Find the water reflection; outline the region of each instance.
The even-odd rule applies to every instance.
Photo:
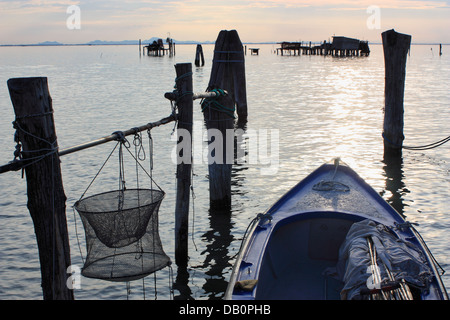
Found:
[[[403,165],[403,158],[401,154],[390,154],[389,152],[385,152],[383,161],[384,165],[383,168],[385,172],[386,180],[386,184],[384,192],[389,191],[391,195],[386,201],[400,214],[405,217],[404,213],[404,209],[405,205],[403,200],[403,195],[409,191],[403,181],[404,176]]]
[[[222,299],[228,284],[228,279],[227,270],[231,269],[231,264],[233,253],[230,252],[231,245],[235,238],[232,234],[233,226],[232,219],[233,213],[237,213],[239,204],[237,206],[218,208],[215,206],[211,206],[208,211],[209,227],[201,236],[202,244],[202,249],[201,256],[204,256],[203,263],[191,267],[193,268],[191,275],[187,267],[178,265],[177,274],[173,289],[178,290],[179,294],[173,298],[179,300],[192,300],[194,295],[190,287],[190,278],[194,278],[197,271],[203,275],[204,279],[202,290],[208,299]],[[232,189],[232,197],[236,199],[236,196],[242,197],[246,194],[244,184],[248,165],[244,163],[240,163],[236,157],[237,154],[243,154],[246,156],[248,152],[246,143],[240,144],[235,136],[234,147],[235,162],[232,167],[231,183]],[[235,129],[242,129],[245,134],[247,127],[247,121],[236,121],[235,125]],[[237,152],[239,147],[241,152]]]
[[[173,297],[176,300],[193,300],[193,293],[189,285],[190,277],[194,278],[196,271],[204,272],[204,281],[202,288],[208,299],[222,299],[228,284],[228,279],[225,270],[231,266],[229,261],[231,260],[229,248],[234,238],[231,232],[233,225],[231,221],[231,213],[230,209],[221,210],[219,209],[210,209],[209,214],[210,228],[201,236],[204,249],[201,253],[204,258],[203,264],[192,266],[193,274],[190,274],[186,266],[178,266],[176,279],[173,286],[174,290],[178,290],[179,294]]]
[[[230,267],[230,262],[229,247],[234,238],[231,232],[233,225],[231,222],[231,211],[228,209],[223,210],[217,209],[211,209],[209,213],[210,229],[202,235],[203,242],[206,243],[205,249],[201,254],[206,256],[202,266],[199,267],[208,271],[205,272],[206,279],[202,289],[207,293],[209,299],[221,299],[226,289],[228,283],[228,279],[224,274],[224,269]]]
[[[178,295],[174,295],[174,300],[195,300],[192,296],[192,292],[189,286],[189,274],[187,266],[178,266],[177,271],[177,275],[175,281],[173,285],[173,290],[177,290],[179,293]]]

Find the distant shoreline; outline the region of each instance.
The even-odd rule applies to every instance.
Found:
[[[128,43],[113,42],[109,43],[94,43],[74,44],[52,43],[25,44],[0,44],[0,47],[45,47],[76,46],[135,46],[139,45],[139,42],[133,43]],[[185,42],[175,42],[176,45],[192,45],[201,44],[206,45],[215,44],[215,42],[210,41],[200,42],[190,41]],[[278,42],[243,42],[244,45],[255,45],[270,44],[275,45],[281,43],[282,41]],[[450,45],[450,43],[411,43],[411,45],[441,45]],[[143,46],[147,45],[150,41],[142,41],[141,44]],[[374,42],[370,45],[381,45],[381,42]],[[312,42],[312,44],[319,44],[322,42]]]

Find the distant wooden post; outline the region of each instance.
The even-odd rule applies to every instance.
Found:
[[[198,67],[203,66],[204,66],[205,62],[204,60],[204,56],[202,46],[201,44],[197,44],[196,51],[195,65]]]
[[[44,300],[70,300],[74,298],[73,291],[67,287],[66,282],[68,278],[67,269],[71,264],[66,215],[66,198],[63,187],[57,140],[54,123],[52,101],[48,90],[47,77],[37,78],[17,78],[8,80],[7,84],[16,116],[15,125],[22,148],[23,159],[33,158],[37,159],[25,168],[27,182],[28,208],[34,224],[35,231],[39,253],[41,268],[43,296]]]
[[[403,133],[404,121],[404,95],[406,68],[407,55],[410,48],[411,39],[411,35],[401,34],[396,32],[392,29],[382,33],[382,39],[384,52],[385,66],[385,100],[384,121],[383,132],[385,153],[388,152],[401,154],[404,137]]]
[[[176,208],[175,209],[175,259],[178,266],[183,266],[187,264],[188,260],[188,226],[192,162],[192,138],[193,116],[193,92],[192,69],[191,63],[175,64],[176,73],[177,77],[176,81],[177,95],[178,117],[177,134],[178,137],[177,152],[178,159],[176,176],[177,180]],[[191,141],[182,141],[187,138]]]

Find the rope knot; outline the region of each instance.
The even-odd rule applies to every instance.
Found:
[[[216,111],[225,113],[234,119],[235,117],[234,112],[235,114],[235,106],[234,102],[232,107],[229,107],[225,106],[218,101],[218,98],[228,96],[226,91],[222,89],[217,88],[209,91],[209,92],[213,92],[217,94],[216,95],[215,97],[204,98],[201,103],[202,111],[203,113],[208,107],[208,109],[212,109]]]
[[[125,142],[126,139],[124,134],[123,131],[116,131],[115,133],[114,131],[112,135],[116,135],[115,140],[121,142]]]

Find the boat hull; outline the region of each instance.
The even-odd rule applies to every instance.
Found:
[[[352,226],[363,221],[370,221],[375,225],[385,226],[397,239],[414,247],[424,259],[432,275],[426,289],[414,292],[414,299],[448,299],[434,259],[417,231],[374,190],[349,167],[336,161],[332,164],[324,164],[290,190],[263,214],[254,219],[243,242],[231,275],[225,298],[232,300],[253,300],[257,299],[274,300],[326,300],[343,299],[344,281],[332,275],[342,256],[342,247]]]

